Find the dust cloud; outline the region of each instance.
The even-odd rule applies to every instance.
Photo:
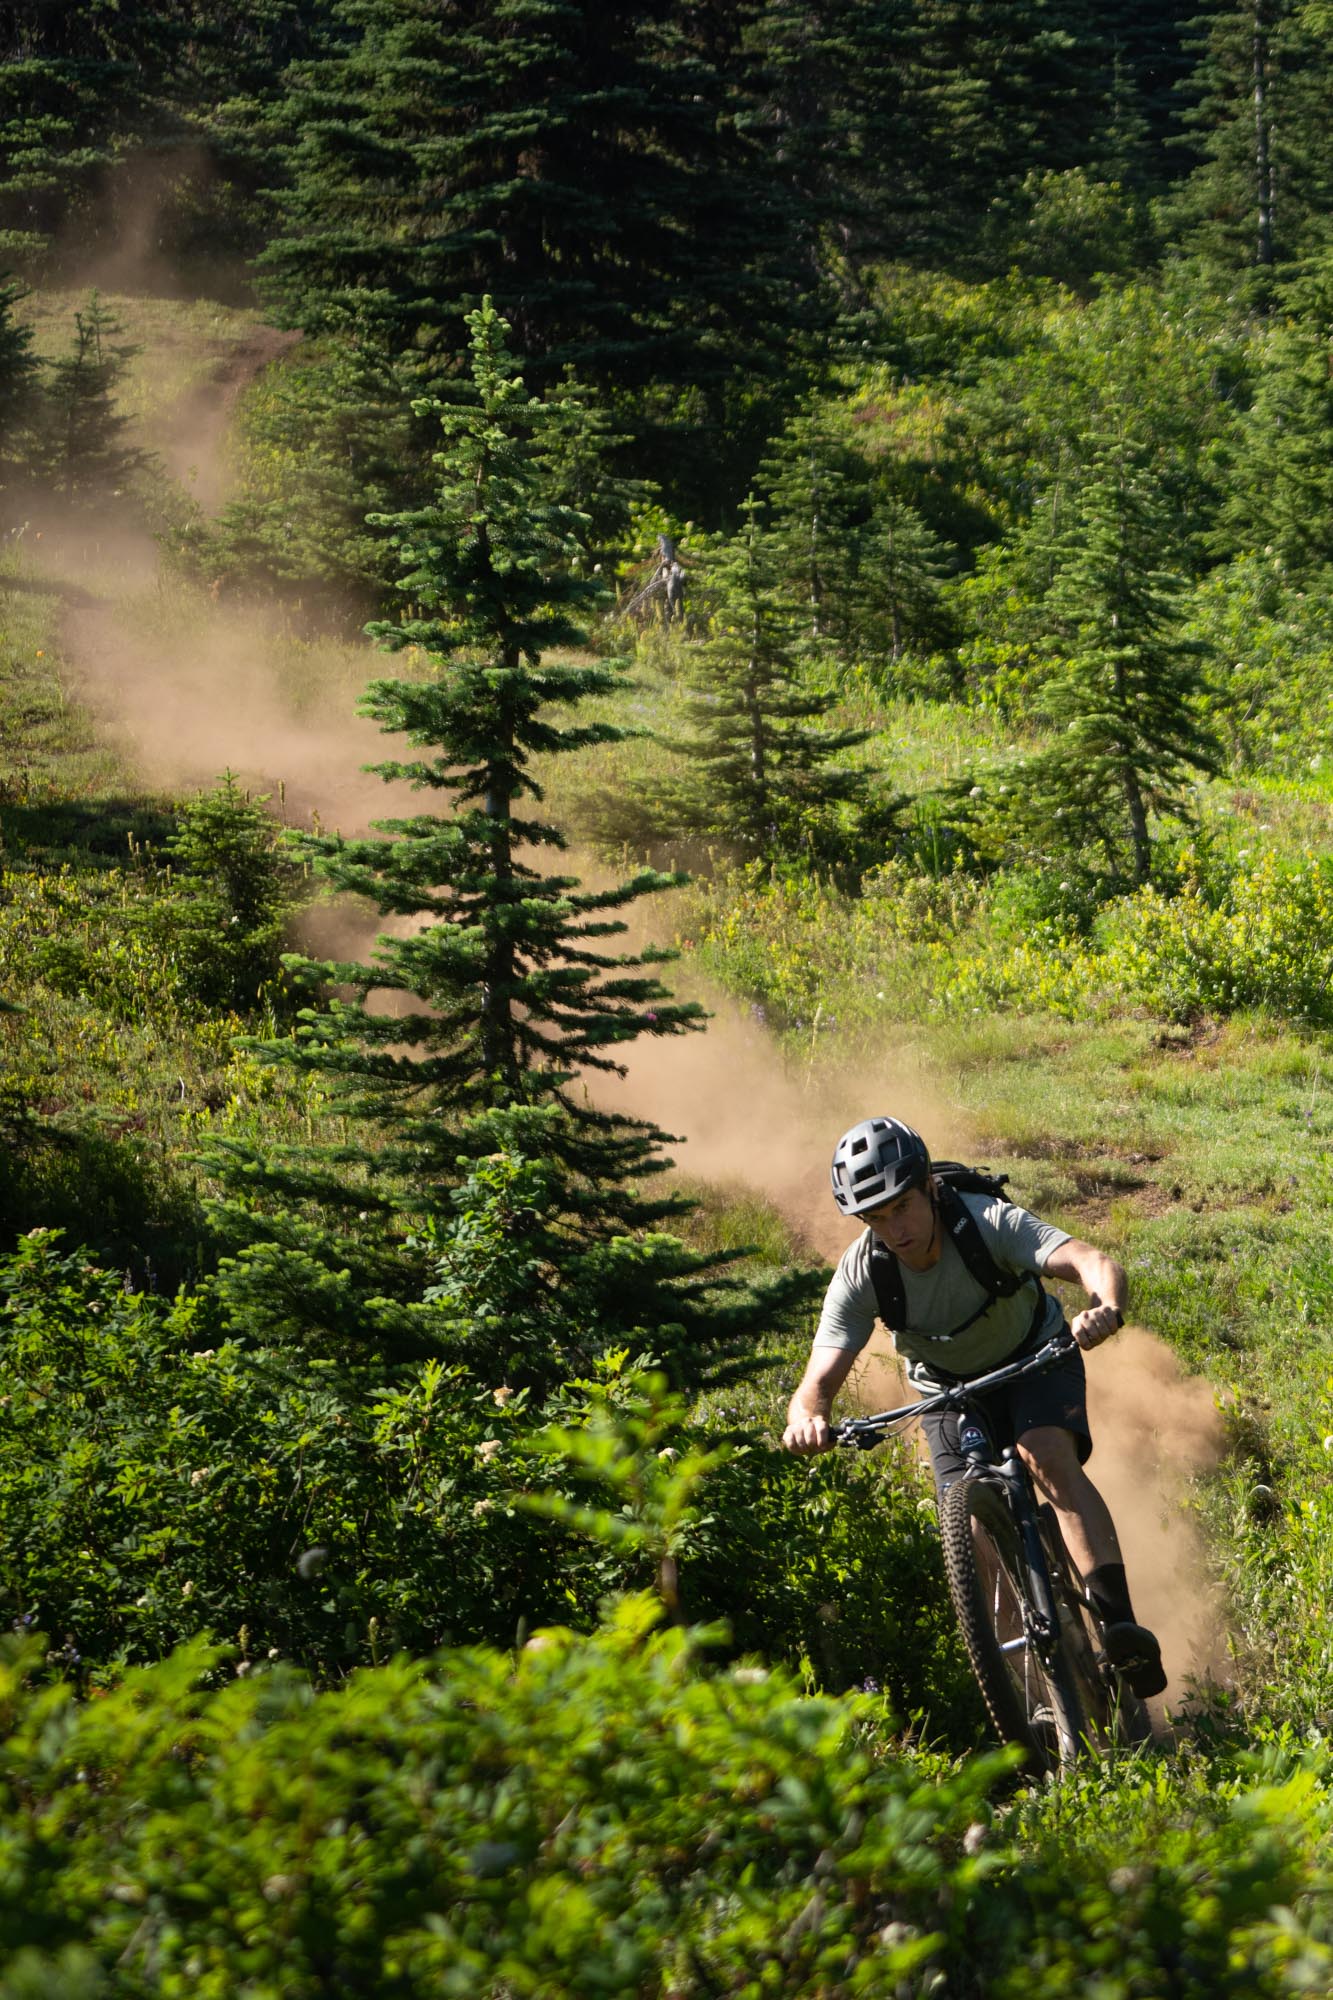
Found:
[[[1211,1388],[1203,1378],[1184,1375],[1172,1350],[1147,1328],[1131,1324],[1088,1356],[1089,1413],[1096,1449],[1089,1470],[1110,1507],[1119,1532],[1137,1615],[1158,1634],[1172,1686],[1169,1692],[1178,1698],[1188,1678],[1227,1678],[1226,1616],[1218,1592],[1210,1584],[1206,1549],[1196,1513],[1190,1512],[1190,1481],[1217,1464],[1223,1445],[1223,1425]]]
[[[178,788],[208,787],[227,768],[254,790],[271,795],[289,821],[304,824],[316,816],[325,830],[359,834],[375,819],[411,809],[416,795],[405,785],[390,786],[360,766],[391,757],[399,747],[354,707],[364,682],[388,667],[366,647],[347,648],[340,659],[326,649],[304,648],[305,662],[317,677],[329,662],[340,671],[294,686],[294,648],[269,611],[211,604],[196,593],[181,592],[149,602],[96,600],[71,606],[65,624],[65,648],[76,669],[80,697],[124,757],[149,783]]]

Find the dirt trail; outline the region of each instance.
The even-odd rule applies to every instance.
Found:
[[[358,767],[386,753],[385,738],[355,714],[355,694],[377,665],[366,646],[348,646],[334,673],[322,658],[314,678],[293,686],[293,647],[274,644],[271,615],[192,600],[183,610],[162,582],[157,549],[146,536],[111,538],[82,530],[76,538],[50,531],[34,551],[44,571],[67,587],[64,647],[80,694],[125,757],[151,783],[184,787],[207,785],[226,767],[262,791],[285,789],[287,817],[356,832],[387,813],[421,806],[404,787],[398,795]],[[685,961],[670,974],[676,992],[701,999],[714,1015],[707,1034],[641,1043],[627,1053],[628,1077],[590,1086],[599,1104],[651,1120],[685,1140],[674,1152],[686,1176],[733,1187],[772,1202],[810,1252],[835,1260],[853,1233],[840,1223],[827,1192],[827,1160],[839,1131],[867,1113],[890,1110],[922,1126],[940,1154],[975,1158],[974,1135],[922,1058],[896,1054],[891,1034],[873,1062],[818,1053],[805,1063],[787,1061],[759,1016],[715,989]],[[1098,1446],[1092,1469],[1117,1515],[1140,1615],[1160,1630],[1175,1695],[1188,1675],[1223,1667],[1220,1609],[1204,1583],[1204,1550],[1187,1501],[1190,1478],[1216,1459],[1222,1432],[1207,1384],[1182,1377],[1169,1348],[1145,1330],[1129,1329],[1090,1361],[1090,1401]],[[226,495],[226,424],[244,386],[288,341],[262,330],[221,357],[214,379],[183,406],[173,427],[169,463],[210,506]],[[376,927],[353,912],[325,911],[311,929],[314,949],[364,955]],[[889,1349],[876,1343],[853,1385],[870,1407],[901,1399],[901,1383]],[[667,897],[641,916],[629,941],[671,932],[672,911]]]
[[[230,494],[232,480],[226,454],[227,433],[241,393],[260,372],[300,339],[296,334],[257,324],[250,337],[238,344],[218,340],[211,343],[215,358],[212,373],[183,397],[168,421],[157,447],[168,474],[180,483],[207,513],[216,513]]]

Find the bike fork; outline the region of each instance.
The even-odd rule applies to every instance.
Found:
[[[1059,1637],[1059,1623],[1040,1526],[1035,1511],[1029,1503],[1022,1476],[1013,1465],[1012,1453],[1006,1453],[999,1469],[1004,1477],[1011,1514],[1018,1534],[1025,1573],[1027,1607],[1032,1626],[1030,1636],[1043,1645],[1053,1645]]]

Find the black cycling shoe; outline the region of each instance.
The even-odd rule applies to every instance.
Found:
[[[1139,1698],[1147,1698],[1160,1694],[1167,1686],[1167,1676],[1163,1668],[1159,1643],[1151,1631],[1135,1623],[1123,1622],[1107,1626],[1103,1632],[1107,1662]]]

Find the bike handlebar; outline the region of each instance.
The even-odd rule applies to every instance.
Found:
[[[865,1449],[873,1448],[894,1425],[940,1410],[961,1410],[971,1398],[1051,1367],[1078,1348],[1078,1344],[1067,1329],[1054,1336],[1023,1361],[1007,1364],[985,1375],[962,1381],[949,1388],[895,1409],[860,1418],[845,1419],[834,1428],[832,1434],[835,1445]]]

